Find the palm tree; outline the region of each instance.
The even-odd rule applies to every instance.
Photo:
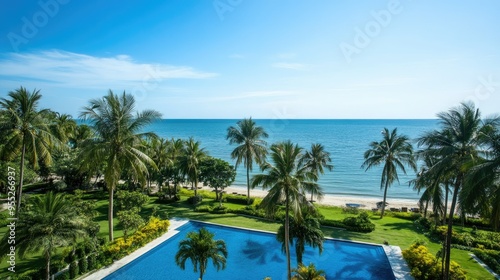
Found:
[[[293,271],[297,273],[297,274],[293,276],[292,280],[325,280],[326,278],[324,277],[325,273],[323,270],[317,270],[314,264],[310,263],[307,267],[301,264],[298,265],[298,268],[293,270]]]
[[[262,127],[256,125],[256,124],[251,117],[250,118],[241,120],[237,122],[237,127],[230,126],[227,130],[227,134],[226,138],[230,144],[235,144],[239,145],[232,151],[231,155],[232,159],[236,159],[235,168],[238,168],[242,161],[246,169],[247,181],[247,204],[250,204],[250,171],[253,170],[253,164],[254,160],[257,164],[261,164],[265,161],[266,153],[267,155],[266,142],[261,138],[266,138],[269,136]]]
[[[69,140],[71,148],[75,149],[80,147],[82,143],[86,141],[93,136],[93,132],[91,128],[87,125],[85,124],[81,124],[76,126]]]
[[[289,141],[271,145],[271,157],[273,164],[267,162],[262,165],[262,171],[267,173],[255,175],[252,180],[252,188],[260,185],[264,188],[270,188],[267,194],[260,204],[266,211],[267,215],[273,215],[280,204],[285,203],[285,222],[284,233],[285,251],[287,258],[287,263],[288,279],[291,279],[290,252],[289,246],[290,240],[290,209],[296,219],[302,219],[301,214],[301,206],[313,207],[305,198],[304,189],[311,188],[315,184],[316,176],[310,169],[301,164],[303,155],[303,149]]]
[[[197,187],[199,182],[200,170],[200,166],[201,162],[208,154],[204,148],[200,148],[200,142],[195,140],[191,137],[186,143],[182,155],[180,156],[179,165],[184,174],[188,176],[188,181],[192,183],[192,188],[194,189],[195,197],[197,194]]]
[[[314,173],[319,177],[320,174],[324,174],[325,168],[329,171],[333,171],[333,165],[329,163],[333,162],[330,157],[330,153],[326,151],[323,145],[319,143],[311,144],[311,150],[306,152],[304,156],[305,165]],[[317,188],[306,190],[311,193],[311,202],[313,202],[313,197],[315,193],[319,201],[324,195],[320,186],[316,184]]]
[[[318,248],[321,255],[323,249],[323,245],[324,235],[320,227],[320,224],[317,218],[308,215],[300,220],[293,217],[290,220],[289,239],[290,245],[293,245],[295,241],[295,247],[297,259],[297,263],[302,266],[302,259],[306,244],[314,248]],[[284,250],[285,246],[284,242],[285,238],[285,227],[282,225],[278,230],[277,237],[278,241],[282,243]]]
[[[418,143],[423,149],[420,153],[426,156],[434,157],[438,159],[428,172],[436,177],[446,176],[452,179],[453,183],[453,195],[448,223],[447,238],[446,237],[444,257],[445,255],[444,279],[448,279],[450,262],[451,238],[453,223],[453,217],[458,197],[464,185],[466,176],[471,167],[476,163],[480,152],[478,149],[483,135],[491,128],[493,124],[499,122],[499,118],[493,118],[486,122],[482,122],[479,110],[475,108],[472,103],[462,103],[461,106],[451,109],[447,112],[442,112],[437,115],[440,123],[440,130],[435,130],[427,133],[418,139]]]
[[[45,259],[46,269],[46,280],[50,279],[50,270],[51,258],[58,248],[71,245],[77,238],[87,236],[85,229],[86,222],[85,217],[78,214],[73,206],[73,202],[61,194],[55,194],[50,192],[42,196],[35,196],[31,202],[30,210],[25,210],[21,211],[16,228],[16,247],[19,251],[21,257],[42,251],[42,255]],[[10,236],[8,231],[3,237],[0,247],[0,252],[5,252],[9,249],[8,240]],[[2,258],[7,254],[1,253]]]
[[[362,166],[366,171],[376,166],[383,164],[380,189],[384,189],[384,194],[381,213],[381,219],[383,218],[386,204],[386,200],[388,188],[396,181],[399,181],[397,170],[400,169],[405,175],[406,173],[405,164],[416,171],[416,164],[412,147],[407,136],[397,134],[397,128],[393,129],[391,133],[386,127],[382,132],[383,140],[379,142],[374,141],[370,145],[370,149],[364,153],[364,158],[365,160]]]
[[[52,131],[52,134],[58,138],[62,143],[66,143],[72,138],[77,126],[76,122],[73,120],[71,115],[67,114],[61,114],[57,112],[52,112],[52,122],[50,126]]]
[[[21,87],[8,93],[10,99],[1,98],[0,103],[0,108],[4,110],[3,116],[0,120],[0,131],[3,136],[3,148],[0,152],[0,159],[9,161],[20,155],[19,179],[16,197],[17,201],[16,210],[16,218],[19,214],[21,204],[26,155],[35,169],[38,168],[39,160],[48,166],[52,163],[52,153],[54,149],[59,148],[61,143],[51,132],[47,118],[49,111],[48,109],[38,110],[39,102],[42,96],[36,89],[31,92],[27,91],[25,87]]]
[[[436,159],[427,156],[423,158],[423,164],[415,179],[410,180],[410,185],[414,185],[414,190],[418,191],[419,194],[423,189],[423,192],[419,201],[420,206],[425,204],[424,213],[425,218],[427,214],[428,204],[431,203],[432,205],[432,210],[435,215],[436,223],[437,225],[438,218],[446,214],[445,205],[446,203],[443,195],[443,191],[447,191],[447,186],[443,187],[445,180],[441,177],[435,177],[427,171],[433,166],[436,161]],[[446,198],[447,201],[447,195]]]
[[[208,260],[212,258],[212,262],[218,271],[226,268],[226,259],[228,255],[225,242],[222,240],[214,240],[214,234],[209,231],[205,228],[200,228],[198,232],[193,231],[187,234],[188,239],[182,240],[179,244],[179,250],[176,254],[175,259],[177,265],[183,270],[185,269],[185,263],[189,258],[193,264],[195,273],[199,271],[199,279],[202,280],[208,264]]]
[[[185,142],[181,139],[171,139],[167,148],[167,153],[168,163],[164,171],[165,176],[173,183],[174,187],[174,193],[177,194],[177,188],[183,177],[181,168],[180,167],[180,159],[185,147]],[[170,185],[168,182],[169,192],[171,196]]]
[[[492,228],[496,231],[500,231],[500,136],[499,129],[497,128],[484,134],[483,144],[489,148],[485,158],[480,160],[478,164],[472,168],[471,172],[467,175],[463,190],[460,193],[460,205],[473,211],[480,213],[482,217],[489,217]]]
[[[90,101],[88,106],[84,107],[80,117],[89,121],[91,126],[95,132],[95,136],[84,143],[81,156],[84,163],[82,167],[85,170],[93,170],[96,163],[105,163],[104,174],[104,179],[108,189],[109,195],[108,215],[109,235],[110,242],[113,240],[113,192],[123,171],[127,171],[134,179],[139,180],[144,186],[148,172],[148,165],[155,166],[154,162],[143,152],[142,139],[156,136],[152,132],[140,133],[144,127],[160,117],[160,113],[153,110],[146,110],[133,115],[135,101],[132,95],[124,93],[120,96],[116,95],[110,90],[108,94],[101,99],[94,99]]]

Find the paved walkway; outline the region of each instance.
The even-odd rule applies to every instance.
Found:
[[[189,221],[182,219],[170,219],[170,225],[168,230],[165,234],[149,243],[143,247],[135,251],[131,254],[121,259],[116,261],[108,267],[101,268],[101,269],[81,279],[84,280],[100,280],[124,266],[147,252],[152,249],[179,232],[177,228],[187,223]]]
[[[383,247],[392,268],[395,278],[399,280],[399,279],[408,280],[414,280],[414,279],[410,274],[410,269],[407,264],[402,255],[402,252],[400,247],[396,246],[386,246],[384,245]]]

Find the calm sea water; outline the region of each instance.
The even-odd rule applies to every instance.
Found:
[[[378,141],[382,138],[381,132],[385,126],[391,130],[397,127],[398,133],[407,135],[412,140],[437,127],[437,120],[280,120],[276,119],[270,120],[262,119],[254,121],[268,132],[269,138],[265,140],[270,144],[281,141],[290,140],[304,148],[309,149],[312,143],[321,143],[330,152],[334,167],[333,171],[322,176],[319,182],[326,194],[345,196],[380,197],[383,195],[380,185],[381,168],[374,168],[366,172],[361,168],[364,153],[369,147],[369,142]],[[193,137],[213,156],[223,159],[234,165],[235,161],[231,159],[230,154],[235,146],[231,146],[226,139],[227,127],[235,126],[238,120],[230,120],[184,119],[180,120],[168,119],[158,121],[148,127],[147,131],[153,131],[163,138],[177,138],[186,139]],[[407,199],[418,199],[418,195],[408,184],[409,180],[413,179],[415,175],[412,171],[408,170],[408,175],[400,174],[400,184],[393,184],[388,193],[388,198]],[[241,186],[246,185],[246,173],[242,164],[237,170],[237,176],[234,185]],[[260,172],[258,166],[254,166],[253,174]]]

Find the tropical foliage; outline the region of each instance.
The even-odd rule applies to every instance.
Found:
[[[399,182],[398,169],[406,174],[405,165],[410,167],[411,169],[416,170],[416,162],[413,153],[413,149],[407,136],[403,135],[398,135],[396,127],[391,133],[387,128],[383,128],[382,135],[383,139],[379,142],[373,141],[375,142],[370,143],[370,148],[364,154],[364,158],[365,160],[362,167],[368,170],[379,165],[383,165],[380,188],[384,190],[383,202],[381,212],[381,218],[383,218],[386,204],[387,193],[389,186],[393,184],[395,181]]]
[[[179,250],[175,256],[175,260],[178,266],[183,270],[185,269],[187,260],[190,259],[194,267],[194,273],[199,272],[199,279],[203,279],[203,276],[206,271],[208,265],[208,261],[211,259],[213,264],[218,271],[221,269],[225,269],[226,265],[226,259],[228,255],[226,245],[223,240],[216,240],[212,239],[216,236],[205,228],[200,228],[198,232],[194,231],[187,234],[187,239],[183,240],[179,243]]]
[[[108,219],[109,235],[110,242],[114,239],[113,232],[113,193],[123,171],[127,172],[129,176],[145,185],[148,174],[148,165],[155,166],[154,162],[143,151],[143,143],[141,140],[147,137],[155,137],[156,135],[150,132],[141,132],[144,127],[160,117],[159,113],[153,110],[145,110],[134,115],[134,111],[135,101],[132,95],[124,93],[119,96],[115,94],[110,90],[108,94],[101,99],[93,99],[89,103],[83,110],[80,117],[89,122],[96,135],[84,143],[81,157],[83,160],[83,168],[87,170],[94,170],[96,162],[105,162],[104,177],[109,193]]]
[[[237,144],[238,146],[231,152],[231,157],[236,160],[235,168],[236,168],[243,162],[245,169],[246,167],[247,187],[247,196],[249,206],[250,204],[250,171],[253,170],[253,165],[254,161],[258,164],[264,163],[267,153],[266,142],[262,139],[269,137],[264,128],[258,126],[251,118],[245,119],[238,121],[236,127],[231,126],[227,130],[227,134],[226,138],[230,144]]]
[[[313,188],[316,183],[317,176],[308,167],[303,164],[303,149],[289,141],[272,145],[270,156],[272,163],[266,161],[261,167],[264,174],[255,175],[252,180],[252,187],[261,186],[266,189],[269,189],[268,193],[261,202],[261,207],[266,210],[267,214],[272,216],[276,211],[279,205],[284,204],[285,210],[284,239],[287,264],[288,279],[291,279],[290,248],[289,249],[290,239],[290,211],[297,220],[302,219],[301,211],[302,207],[307,207],[314,210],[312,204],[305,198],[305,190]]]
[[[50,274],[51,258],[58,248],[72,244],[78,238],[84,237],[87,233],[85,230],[85,218],[76,212],[71,200],[69,200],[62,194],[55,194],[50,192],[42,196],[37,196],[32,198],[29,203],[30,205],[29,210],[21,210],[15,233],[16,247],[21,257],[34,253],[42,251],[46,266],[46,280],[50,279]],[[6,256],[10,246],[8,241],[9,237],[9,231],[2,238],[0,246],[1,257]]]

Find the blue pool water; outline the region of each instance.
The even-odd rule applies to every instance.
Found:
[[[242,279],[261,280],[268,276],[275,280],[286,279],[286,258],[281,249],[281,245],[276,239],[275,234],[239,229],[191,221],[179,228],[180,232],[139,258],[106,277],[107,280],[116,279],[124,280],[141,279],[198,279],[198,274],[193,271],[192,263],[188,260],[184,272],[175,263],[175,256],[180,241],[186,238],[188,232],[204,227],[215,234],[215,239],[225,240],[228,251],[227,265],[225,270],[221,270],[217,272],[210,260],[204,279]],[[326,271],[326,279],[381,279],[386,280],[395,279],[385,252],[381,246],[362,244],[352,242],[332,240],[325,240],[323,254],[319,255],[317,249],[307,248],[303,258],[304,264],[314,263],[317,268]],[[292,267],[296,266],[295,251],[292,247]]]

